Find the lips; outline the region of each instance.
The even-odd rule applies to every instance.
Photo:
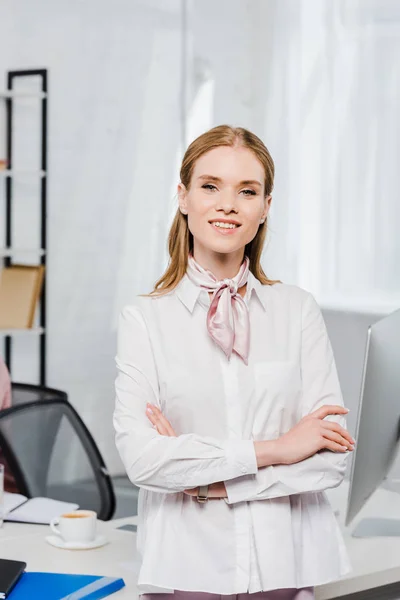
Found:
[[[210,223],[210,224],[214,230],[216,232],[221,235],[233,235],[240,227],[241,226],[231,227],[222,227],[218,226],[211,222]]]
[[[219,223],[232,224],[238,226],[236,227],[240,227],[242,225],[238,222],[233,220],[219,219],[215,219],[211,221],[208,222],[211,224]]]

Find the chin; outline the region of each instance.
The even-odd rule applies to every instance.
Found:
[[[243,249],[248,242],[242,238],[242,236],[234,238],[234,236],[230,237],[218,236],[216,240],[214,235],[211,240],[209,235],[198,235],[192,233],[196,245],[205,249],[212,252],[223,254],[231,253]]]
[[[235,244],[227,242],[219,244],[206,244],[205,247],[214,252],[224,254],[235,252],[244,248],[245,244],[238,244],[236,240]]]

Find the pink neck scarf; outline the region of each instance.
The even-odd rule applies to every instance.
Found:
[[[189,253],[187,272],[189,279],[208,292],[213,292],[210,306],[207,315],[207,328],[210,335],[222,349],[229,359],[233,351],[237,352],[247,366],[250,342],[250,323],[248,309],[243,297],[238,293],[238,289],[247,283],[249,271],[249,260],[246,256],[237,275],[231,279],[227,278],[218,281],[212,272],[201,267],[195,260],[193,256]]]

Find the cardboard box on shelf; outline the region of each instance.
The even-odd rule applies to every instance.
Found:
[[[3,268],[0,272],[0,329],[10,329],[15,328],[19,329],[32,328],[34,323],[34,319],[37,305],[42,289],[44,272],[45,267],[42,265],[35,266],[19,265],[13,265]]]

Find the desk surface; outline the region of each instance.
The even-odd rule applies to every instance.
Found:
[[[136,588],[139,566],[139,558],[136,552],[136,533],[118,530],[118,526],[128,523],[136,524],[137,516],[106,522],[99,522],[99,531],[107,537],[110,543],[101,548],[83,551],[62,550],[50,546],[44,539],[51,532],[47,526],[6,523],[0,529],[0,557],[27,561],[29,571],[47,571],[71,573],[82,573],[122,577],[127,586],[112,596],[116,598],[139,599]],[[327,600],[400,581],[400,538],[352,538],[351,533],[362,518],[376,516],[384,516],[388,518],[400,518],[400,496],[396,493],[382,489],[378,490],[370,499],[362,511],[348,528],[343,527],[348,488],[348,483],[344,482],[340,487],[327,492],[329,499],[334,510],[339,512],[338,520],[342,530],[353,567],[353,571],[340,580],[316,588],[316,600]]]
[[[107,545],[100,548],[89,550],[65,550],[56,548],[48,544],[45,540],[45,536],[51,534],[50,527],[41,525],[32,525],[6,522],[0,530],[0,558],[23,560],[27,563],[27,570],[32,571],[58,572],[122,577],[127,585],[122,589],[111,596],[116,599],[129,598],[133,600],[139,597],[136,590],[136,585],[139,569],[136,551],[136,534],[131,532],[118,530],[117,527],[126,523],[136,523],[137,517],[98,523],[98,530],[106,536],[109,541]]]
[[[358,523],[364,518],[377,517],[400,519],[400,494],[380,488],[374,493],[357,516],[346,529],[344,523],[349,484],[346,480],[338,488],[327,490],[327,495],[334,510],[339,511],[338,520],[346,545],[352,565],[354,570],[338,581],[316,587],[316,600],[327,600],[355,593],[372,588],[400,582],[400,538],[392,537],[360,538],[352,537],[352,533]]]

